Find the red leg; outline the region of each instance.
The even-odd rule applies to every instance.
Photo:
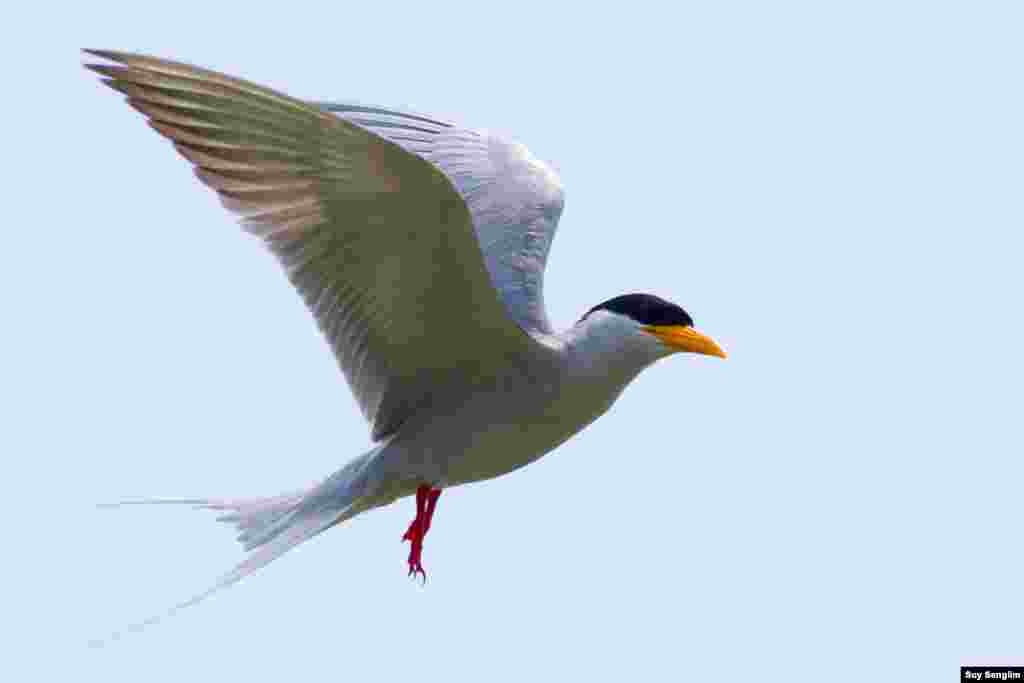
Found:
[[[416,503],[417,509],[416,516],[403,536],[402,541],[408,540],[411,544],[408,562],[410,576],[420,575],[426,582],[426,574],[422,566],[421,560],[423,541],[430,527],[437,501],[441,493],[442,489],[433,489],[427,485],[422,485],[417,488],[416,495]]]
[[[423,531],[424,537],[429,530],[439,496],[441,495],[442,489],[430,489],[427,495],[427,500],[425,512],[425,523]]]
[[[430,487],[426,485],[422,485],[417,488],[416,495],[416,516],[403,536],[402,540],[413,540],[419,533],[418,529],[425,514],[427,497],[430,491]]]

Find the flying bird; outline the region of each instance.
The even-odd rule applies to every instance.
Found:
[[[182,503],[222,512],[219,520],[235,524],[248,557],[202,593],[171,608],[167,615],[234,583],[307,540],[362,513],[406,497],[415,497],[415,516],[402,537],[409,545],[407,573],[426,579],[422,549],[443,489],[507,474],[542,457],[604,413],[642,369],[679,351],[726,358],[718,343],[695,329],[690,315],[679,306],[651,294],[624,294],[592,307],[569,330],[554,330],[542,300],[545,265],[563,206],[563,187],[554,172],[519,144],[433,118],[378,107],[303,101],[241,79],[177,62],[124,52],[85,50],[103,62],[85,64],[128,101],[194,167],[196,175],[276,257],[314,317],[371,428],[372,447],[308,490],[267,498],[125,501],[129,503]],[[162,614],[130,627],[136,629],[160,619]]]

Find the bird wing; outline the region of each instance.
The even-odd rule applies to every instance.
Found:
[[[528,332],[553,333],[543,301],[543,276],[550,247],[564,203],[562,186],[556,174],[521,145],[486,132],[465,129],[434,118],[375,107],[340,103],[320,103],[321,107],[388,139],[434,164],[446,174],[468,205],[492,283],[499,293],[509,316]]]
[[[114,64],[87,64],[110,87],[126,95],[130,105],[148,117],[150,125],[173,143],[179,153],[194,164],[198,179],[216,191],[225,207],[242,216],[244,230],[261,238],[279,260],[329,342],[376,440],[388,435],[438,390],[447,394],[505,368],[514,359],[539,348],[506,313],[488,275],[466,203],[447,176],[427,161],[373,132],[312,105],[249,82],[180,63],[120,52],[86,51]]]

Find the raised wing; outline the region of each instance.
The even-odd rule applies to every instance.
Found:
[[[522,145],[506,141],[485,132],[462,129],[448,123],[428,117],[379,108],[351,104],[321,103],[321,107],[387,138],[436,165],[446,174],[464,198],[470,210],[492,284],[497,289],[509,315],[527,331],[548,334],[552,332],[543,301],[543,276],[550,247],[563,206],[563,192],[559,179],[546,165],[533,157]]]
[[[89,64],[110,87],[127,95],[129,104],[149,118],[150,125],[172,142],[179,153],[195,165],[198,178],[217,192],[224,206],[242,216],[245,230],[265,240],[306,302],[330,345],[377,440],[394,432],[404,419],[441,389],[448,394],[500,370],[535,346],[504,310],[487,273],[466,204],[449,179],[430,163],[372,132],[307,103],[245,81],[184,64],[121,52],[87,51],[117,64]]]

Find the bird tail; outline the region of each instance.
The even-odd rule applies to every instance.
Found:
[[[252,550],[266,542],[272,533],[298,506],[308,493],[310,489],[272,497],[231,499],[202,498],[192,499],[139,499],[100,504],[99,508],[109,509],[135,505],[186,505],[198,510],[211,510],[223,512],[216,521],[235,525],[238,532],[237,539],[246,551]]]
[[[366,466],[379,449],[375,449],[351,461],[343,468],[318,485],[304,491],[264,498],[228,499],[143,499],[101,504],[100,508],[114,508],[132,505],[188,505],[194,508],[222,511],[218,521],[234,524],[239,532],[238,540],[250,554],[245,560],[223,575],[207,589],[173,606],[167,610],[111,634],[107,638],[90,641],[92,647],[100,646],[155,624],[185,608],[197,604],[213,594],[238,582],[300,544],[331,527],[354,516],[367,508],[361,502],[365,495],[363,474]]]

